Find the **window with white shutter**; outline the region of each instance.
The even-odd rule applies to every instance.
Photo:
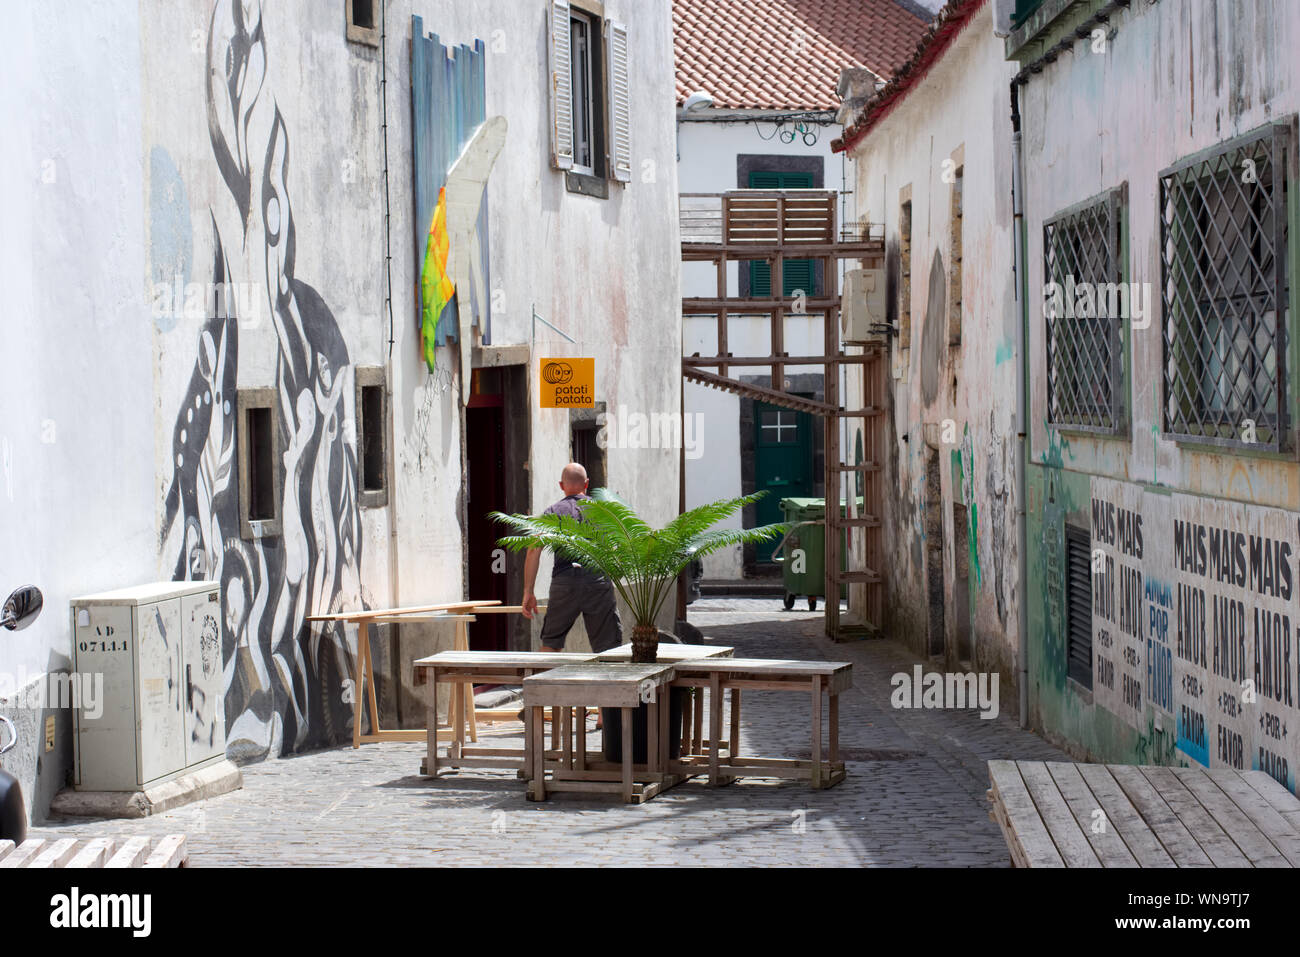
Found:
[[[623,24],[613,21],[606,21],[606,46],[608,58],[609,151],[611,178],[627,184],[631,179],[631,152],[630,91],[627,30]]]
[[[550,44],[552,145],[552,163],[557,168],[567,170],[573,168],[574,162],[573,102],[571,80],[571,14],[569,0],[551,0]]]

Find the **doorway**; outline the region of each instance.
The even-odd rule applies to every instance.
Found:
[[[969,574],[970,566],[968,516],[967,505],[954,502],[953,510],[954,567],[953,596],[953,609],[955,640],[955,657],[959,666],[971,671],[972,663],[971,622],[970,615],[970,587]]]
[[[783,522],[780,502],[785,497],[812,497],[815,488],[813,470],[812,438],[814,422],[811,414],[756,401],[754,407],[754,490],[767,490],[767,494],[756,503],[755,520],[760,525]],[[756,552],[756,562],[772,565],[772,553],[780,539],[758,544]]]
[[[937,450],[927,447],[926,456],[924,511],[925,554],[927,589],[927,655],[942,656],[945,649],[944,542],[944,518],[939,456]]]
[[[496,600],[505,605],[518,604],[522,598],[523,555],[498,547],[497,540],[506,530],[488,516],[495,511],[517,514],[530,512],[529,494],[523,462],[529,453],[526,378],[523,365],[474,369],[470,395],[465,411],[467,578],[468,597],[475,600]],[[472,650],[516,650],[529,647],[528,622],[518,615],[486,614],[469,624],[469,642]]]

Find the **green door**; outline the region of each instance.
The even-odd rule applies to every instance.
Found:
[[[813,188],[812,174],[804,172],[784,172],[750,171],[748,184],[749,188],[771,190],[799,188]],[[810,297],[815,296],[813,268],[815,260],[786,260],[783,265],[782,285],[784,298],[794,296],[797,290],[802,290]],[[771,267],[767,261],[750,261],[750,296],[757,298],[766,298],[771,296]]]
[[[780,500],[789,497],[808,497],[813,494],[814,484],[812,472],[812,432],[815,417],[808,414],[755,401],[755,490],[767,490],[768,494],[756,503],[756,520],[759,525],[783,522]],[[761,563],[771,563],[772,552],[780,539],[757,545],[756,560]]]

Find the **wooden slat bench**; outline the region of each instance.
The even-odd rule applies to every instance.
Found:
[[[150,837],[137,836],[120,841],[106,838],[82,839],[69,838],[54,840],[31,838],[16,847],[12,841],[0,841],[0,869],[27,868],[35,869],[54,868],[162,868],[185,867],[188,863],[188,852],[185,834],[162,837],[152,848]]]
[[[679,773],[708,768],[710,785],[722,784],[738,776],[807,778],[813,788],[831,787],[845,779],[845,766],[839,758],[838,729],[838,695],[852,685],[852,671],[850,663],[734,658],[703,658],[675,663],[674,686],[709,690],[710,719],[708,740],[703,739],[702,722],[697,716],[694,736],[680,759],[669,763],[669,770]],[[741,756],[740,749],[741,691],[746,690],[772,690],[808,694],[810,698],[810,760]],[[723,695],[729,692],[731,700],[730,734],[723,739],[722,720]],[[824,701],[828,702],[829,722],[826,760],[823,760],[822,717]]]
[[[674,665],[669,661],[649,664],[590,660],[569,664],[523,679],[524,708],[530,712],[531,734],[526,738],[530,767],[529,800],[545,800],[549,791],[611,792],[620,794],[625,802],[640,803],[681,780],[662,767],[660,741],[666,741],[669,731],[667,686],[672,682]],[[584,709],[588,706],[622,709],[622,761],[616,766],[586,752],[585,738],[580,736],[577,748],[572,747],[568,726],[571,709]],[[563,746],[558,762],[547,762],[542,725],[542,710],[547,707],[561,708]],[[646,764],[634,764],[633,741],[634,714],[643,703],[648,706]]]
[[[437,728],[438,687],[439,683],[451,683],[454,689],[448,712],[451,734],[446,759],[438,756],[438,735],[431,731],[426,736],[426,756],[420,770],[421,775],[436,777],[441,766],[510,768],[526,772],[525,748],[481,747],[465,747],[467,701],[472,701],[473,684],[520,684],[530,675],[566,665],[591,659],[591,655],[576,653],[552,653],[473,651],[444,651],[415,661],[413,666],[414,684],[429,684],[426,729]],[[524,712],[525,738],[531,734],[530,716]],[[579,733],[585,735],[585,722]],[[558,740],[558,726],[554,733]]]
[[[1262,771],[999,760],[989,762],[991,817],[1000,825],[1015,867],[1291,867],[1300,865],[1300,800]]]

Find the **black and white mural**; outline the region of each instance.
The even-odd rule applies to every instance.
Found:
[[[259,302],[218,297],[202,326],[188,390],[176,413],[172,437],[172,475],[166,494],[161,548],[175,579],[220,580],[222,597],[221,654],[225,675],[228,754],[245,757],[280,754],[341,740],[351,734],[353,649],[341,626],[308,626],[306,616],[367,605],[358,579],[362,544],[359,523],[353,368],[337,321],[319,293],[295,274],[295,224],[289,191],[291,152],[288,130],[268,81],[267,51],[259,4],[217,0],[210,16],[206,52],[207,118],[214,163],[228,192],[211,202],[212,282],[218,288],[257,289]],[[280,444],[280,536],[257,539],[240,538],[236,379],[240,361],[241,316],[264,316],[274,334],[273,381],[250,384],[273,385]],[[232,263],[261,261],[263,275],[236,276]],[[256,340],[260,348],[270,339],[262,322]],[[258,355],[257,369],[266,368],[267,357]]]

